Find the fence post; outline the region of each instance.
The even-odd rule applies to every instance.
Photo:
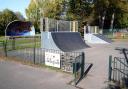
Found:
[[[74,67],[74,74],[75,78],[74,81],[76,87],[76,75],[77,77],[76,73],[77,71],[76,66],[77,68],[76,62],[76,58],[75,60],[75,64],[74,62],[75,66],[74,64],[75,69]]]
[[[127,63],[128,65],[128,59],[126,51],[126,49],[121,50],[123,51],[124,56]]]
[[[82,78],[84,74],[84,70],[85,60],[85,56],[84,52],[82,52],[82,56],[81,61],[82,59],[81,64],[81,78]]]
[[[15,37],[12,36],[11,38],[12,44],[12,50],[15,50]]]
[[[108,76],[108,80],[111,81],[112,69],[112,55],[110,55],[109,58],[109,71]]]
[[[35,65],[35,63],[36,51],[36,36],[34,36],[34,43],[33,56],[33,61]]]
[[[5,56],[6,58],[7,56],[7,40],[5,41],[3,41],[3,45]]]

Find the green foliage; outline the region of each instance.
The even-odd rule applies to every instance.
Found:
[[[87,2],[84,0],[69,0],[69,5],[68,9],[69,7],[67,15],[68,20],[75,20],[79,21],[79,30],[82,34],[83,33],[83,29],[82,31],[83,26],[87,24],[87,23],[92,24],[93,24],[93,21],[92,21],[94,17],[93,13],[94,15],[94,11],[93,7],[94,9],[94,4],[91,4]]]
[[[27,9],[26,10],[27,16],[31,22],[32,20],[37,30],[40,26],[39,27],[40,17],[47,17],[51,18],[60,19],[60,14],[63,12],[64,6],[65,1],[68,3],[68,9],[66,15],[66,20],[78,20],[79,22],[80,27],[81,27],[87,23],[87,22],[91,25],[96,25],[100,26],[102,24],[103,18],[103,17],[105,18],[104,23],[104,28],[110,28],[112,17],[113,13],[114,15],[114,20],[113,27],[116,28],[124,28],[128,26],[128,1],[126,0],[94,0],[94,2],[92,3],[86,2],[86,0],[54,0],[31,0],[31,1]]]
[[[128,11],[128,2],[125,0],[96,0],[95,5],[95,9],[94,7],[95,11],[95,23],[99,23],[96,25],[100,24],[99,25],[102,23],[98,21],[102,21],[102,17],[105,16],[105,21],[104,28],[109,29],[111,24],[112,16],[114,13],[114,22],[113,24],[114,28],[123,28],[128,26],[128,22],[127,17],[128,19],[127,15]]]
[[[123,13],[125,14],[122,14],[119,20],[120,28],[128,27],[128,13]]]
[[[39,31],[40,25],[39,27],[40,23],[40,18],[42,17],[46,17],[58,19],[61,17],[59,17],[62,10],[61,4],[63,3],[63,0],[53,0],[55,1],[47,0],[31,0],[31,1],[27,9],[26,8],[26,13],[29,20],[33,22],[36,29],[36,32]]]
[[[82,20],[82,21],[86,19],[90,16],[93,11],[93,7],[94,5],[84,1],[80,0],[69,0],[69,8],[68,13],[73,14],[76,20]]]
[[[13,12],[10,10],[6,9],[1,12],[0,13],[0,19],[1,17],[0,22],[0,35],[5,35],[5,30],[7,25],[11,22],[15,20],[19,20],[18,19],[14,12]]]
[[[39,21],[38,14],[39,14],[38,9],[36,5],[36,2],[35,4],[33,0],[33,2],[31,1],[28,8],[26,10],[26,14],[28,18],[29,21],[33,22],[36,32],[38,31],[36,30],[40,28],[39,27],[38,24],[39,26],[38,21]]]
[[[45,16],[43,17],[46,17],[52,18],[59,19],[60,14],[62,10],[61,4],[63,3],[63,0],[55,0],[53,1],[49,0],[45,0],[41,2],[39,3],[41,3],[40,6],[40,7],[43,11],[43,13],[41,13]]]

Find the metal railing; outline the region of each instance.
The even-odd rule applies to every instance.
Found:
[[[104,35],[108,38],[115,39],[127,39],[128,37],[128,31],[127,30],[115,29],[113,30],[115,31],[110,31],[110,29],[104,29],[103,34]]]
[[[111,80],[115,81],[122,82],[123,77],[124,78],[128,78],[128,66],[126,61],[125,58],[114,57],[114,59],[113,61],[110,57],[109,62],[109,67],[110,65],[109,70],[109,79],[111,82]]]
[[[122,55],[123,53],[124,57],[115,57],[109,56],[109,78],[108,76],[109,81],[115,81],[120,83],[123,82],[123,79],[128,79],[128,65],[127,52],[128,50],[124,48],[116,48],[116,50],[118,50]]]

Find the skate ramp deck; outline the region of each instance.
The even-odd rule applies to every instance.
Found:
[[[86,44],[85,43],[82,38],[81,39],[80,33],[76,32],[52,32],[51,34],[53,39],[55,43],[58,48],[65,52],[68,52],[80,50],[90,47]]]

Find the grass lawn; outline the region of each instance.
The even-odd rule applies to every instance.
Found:
[[[113,41],[120,42],[128,42],[128,38],[126,39],[112,39]]]
[[[18,37],[16,38],[15,39],[15,40],[7,38],[7,49],[10,50],[11,50],[13,45],[15,45],[15,49],[29,48],[33,48],[35,45],[35,40],[36,42],[36,48],[39,48],[41,46],[41,42],[40,39],[41,41],[40,37],[35,37],[37,38],[31,37]],[[5,37],[3,35],[2,37],[1,35],[0,40],[1,45],[0,46],[3,46],[2,42],[5,41]],[[14,42],[14,43],[13,44],[13,42]]]
[[[4,41],[5,39],[5,37],[4,36],[0,36],[0,41]]]

